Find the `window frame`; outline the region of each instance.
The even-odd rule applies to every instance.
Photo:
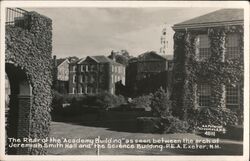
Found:
[[[198,61],[205,61],[209,59],[210,59],[211,55],[211,46],[210,42],[211,43],[209,38],[207,34],[198,34],[195,39],[196,43],[196,51],[195,51],[196,53],[195,54]],[[208,42],[202,42],[204,37],[208,40]],[[208,43],[207,44],[209,45],[207,47],[202,47],[201,43],[202,44],[205,46],[204,44]],[[204,57],[202,57],[201,54],[205,54],[202,56],[207,55]],[[207,50],[206,52],[204,51],[201,52],[201,50]]]
[[[211,106],[212,92],[212,88],[210,84],[206,83],[199,83],[201,84],[197,84],[197,103],[199,107],[207,107]],[[208,89],[208,91],[201,91],[205,89]],[[205,93],[210,93],[208,94],[203,94]],[[205,101],[207,102],[204,102]]]

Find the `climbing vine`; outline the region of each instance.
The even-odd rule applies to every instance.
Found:
[[[243,63],[243,26],[228,26],[226,27],[216,27],[208,28],[202,31],[194,31],[196,30],[188,31],[177,31],[174,36],[175,47],[174,48],[174,71],[173,75],[174,80],[173,93],[172,97],[173,101],[174,113],[185,119],[186,110],[191,108],[195,108],[197,104],[197,99],[196,95],[198,91],[197,88],[197,84],[205,82],[210,84],[212,88],[211,89],[212,98],[211,99],[211,107],[221,108],[225,107],[225,94],[224,96],[225,89],[225,85],[231,84],[235,85],[240,82],[241,91],[243,91],[243,72],[244,68]],[[209,59],[202,61],[197,61],[196,46],[196,37],[200,34],[207,34],[209,38],[210,42],[210,53],[211,55]],[[240,53],[238,59],[229,59],[225,57],[226,47],[227,43],[226,36],[231,33],[235,33],[239,35]],[[240,100],[240,106],[239,108],[242,114],[243,108],[243,100]],[[243,92],[241,92],[241,99],[243,96]]]
[[[30,123],[29,132],[29,136],[27,137],[41,139],[48,137],[50,130],[50,123],[51,119],[50,112],[50,107],[52,99],[51,89],[52,83],[52,76],[51,72],[52,68],[51,54],[52,50],[52,21],[48,18],[41,15],[35,12],[30,12],[31,20],[29,29],[25,29],[15,26],[6,26],[6,34],[5,41],[6,39],[5,62],[23,69],[32,88],[32,95],[31,106],[28,115]],[[46,149],[42,148],[32,148],[24,154],[46,154]]]

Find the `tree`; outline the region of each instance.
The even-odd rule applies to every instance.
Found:
[[[110,55],[108,57],[112,59],[115,59],[116,62],[122,64],[126,66],[128,65],[128,61],[131,57],[129,54],[129,52],[127,50],[115,51],[112,50]]]
[[[161,117],[171,116],[171,101],[169,99],[169,95],[162,87],[156,91],[153,95],[152,99],[151,100],[151,108],[154,116]]]

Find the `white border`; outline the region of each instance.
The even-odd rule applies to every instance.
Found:
[[[226,161],[232,160],[233,161],[237,160],[241,161],[245,161],[249,160],[249,3],[245,1],[238,2],[234,1],[176,1],[166,1],[168,2],[160,1],[94,1],[1,1],[1,48],[0,60],[1,66],[0,70],[1,76],[0,83],[1,96],[0,100],[1,104],[0,112],[1,122],[0,127],[1,131],[0,140],[0,160],[26,160],[24,161],[33,160],[100,160],[143,160],[158,160],[165,161],[166,159],[174,161],[178,160],[195,161],[195,160],[200,161],[202,160],[207,161],[211,160]],[[138,156],[134,155],[130,156],[113,155],[105,156],[73,155],[63,155],[57,156],[53,155],[39,156],[9,156],[4,154],[5,140],[5,124],[4,126],[5,118],[4,95],[5,86],[4,88],[5,80],[5,75],[2,73],[5,73],[5,56],[4,52],[5,46],[5,13],[3,9],[7,7],[31,7],[35,8],[44,7],[48,8],[51,7],[179,7],[177,8],[186,7],[201,7],[234,8],[244,8],[244,66],[245,71],[244,72],[244,130],[243,156],[219,156],[221,155],[213,156],[197,156],[199,155],[193,156]]]

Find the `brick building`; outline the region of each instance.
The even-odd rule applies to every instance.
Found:
[[[53,59],[53,76],[54,78],[53,83],[54,89],[61,93],[68,93],[69,83],[68,85],[69,79],[69,63],[70,63],[68,59],[67,58],[61,59],[56,59],[56,56],[54,56]]]
[[[126,86],[128,90],[128,94],[132,95],[130,96],[135,96],[139,95],[146,94],[153,92],[162,86],[165,90],[166,89],[170,86],[171,80],[171,68],[170,61],[165,57],[160,55],[155,52],[151,51],[152,52],[147,52],[142,54],[135,58],[130,59],[126,74]]]
[[[239,108],[243,108],[243,39],[243,26],[244,22],[243,10],[239,9],[223,9],[174,25],[173,28],[175,32],[174,39],[175,46],[174,57],[174,76],[173,97],[175,98],[176,108],[178,107],[184,109],[192,108],[196,109],[202,107],[214,107],[229,108],[235,111],[239,111]]]
[[[81,59],[77,61],[70,64],[69,73],[69,93],[72,94],[96,94],[100,92],[106,91],[112,93],[110,94],[115,94],[116,89],[115,88],[115,84],[119,82],[120,82],[125,85],[125,66],[114,61],[106,57],[101,55],[102,56],[89,56],[85,58],[87,59]]]

